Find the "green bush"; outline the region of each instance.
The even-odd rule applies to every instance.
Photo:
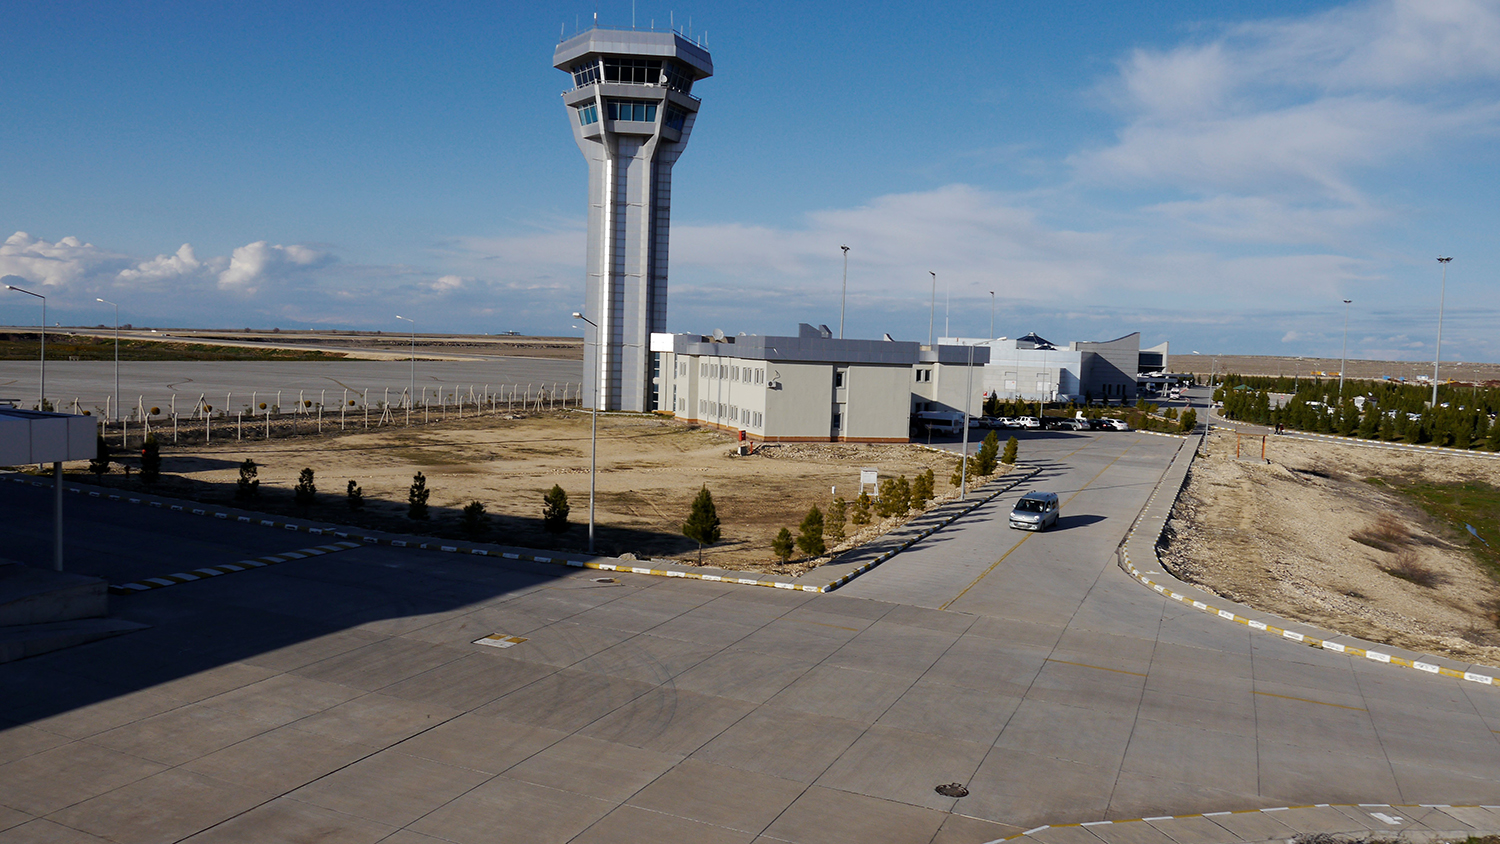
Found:
[[[834,544],[842,543],[846,538],[845,528],[847,517],[848,505],[844,498],[839,497],[834,500],[825,516],[824,525],[825,536]]]
[[[772,541],[771,547],[773,552],[783,563],[789,560],[792,554],[794,546],[794,541],[790,532],[787,528],[783,527]]]
[[[346,501],[348,508],[352,511],[358,511],[362,509],[364,504],[363,500],[362,489],[353,479],[348,481],[346,489]]]
[[[688,519],[682,526],[682,533],[698,543],[698,560],[701,565],[702,547],[706,544],[714,544],[721,538],[720,523],[711,494],[704,485],[694,499]]]
[[[815,504],[809,511],[799,527],[799,535],[796,540],[797,547],[810,557],[820,556],[826,552],[826,545],[824,539],[824,515]]]
[[[880,490],[876,505],[876,514],[883,518],[887,518],[899,515],[903,515],[910,510],[911,490],[910,483],[903,474],[898,478],[888,478],[880,482]]]
[[[98,477],[108,472],[111,460],[110,449],[103,436],[101,435],[96,437],[96,456],[89,461],[89,471]]]
[[[248,458],[240,465],[235,496],[236,500],[250,500],[258,496],[258,467],[254,460]]]
[[[868,493],[862,490],[853,506],[850,521],[857,526],[868,525],[871,521],[872,500]]]
[[[913,508],[923,509],[929,501],[935,497],[935,482],[933,470],[929,468],[922,473],[916,476],[911,486],[911,504]]]
[[[1005,465],[1014,465],[1018,457],[1019,441],[1015,436],[1011,436],[1006,443],[1004,451],[999,461]]]
[[[299,479],[294,489],[294,501],[297,506],[306,509],[316,502],[316,489],[314,481],[314,471],[310,468],[304,468],[299,475]]]
[[[543,511],[542,518],[544,531],[551,533],[558,534],[568,531],[569,526],[568,519],[570,511],[567,493],[556,483],[543,497]]]
[[[467,534],[476,535],[482,531],[487,520],[486,509],[483,503],[473,500],[461,510],[462,527]]]
[[[429,519],[428,502],[430,491],[426,487],[426,478],[419,470],[414,476],[408,495],[408,517],[413,520],[425,520]]]
[[[1179,423],[1179,430],[1183,432],[1191,432],[1197,426],[1197,416],[1195,410],[1190,408],[1183,411]]]
[[[993,475],[997,467],[996,460],[999,449],[998,435],[995,431],[991,430],[982,443],[975,457],[974,469],[980,476],[988,476]]]

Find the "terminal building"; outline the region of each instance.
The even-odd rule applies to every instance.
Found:
[[[994,395],[1001,399],[1086,404],[1097,402],[1114,405],[1133,404],[1140,395],[1140,386],[1148,373],[1159,373],[1166,369],[1169,352],[1168,342],[1144,350],[1140,346],[1140,334],[1136,332],[1110,341],[1075,341],[1062,348],[1033,333],[1017,338],[978,339],[974,338],[942,338],[939,343],[980,346],[989,349],[989,361],[983,372],[983,395]]]
[[[718,331],[711,336],[657,333],[650,338],[653,362],[653,408],[689,422],[744,433],[748,439],[771,442],[908,442],[914,413],[924,411],[965,411],[977,417],[983,408],[982,371],[990,352],[982,346],[947,345],[929,346],[906,341],[835,339],[827,328],[801,324],[797,336],[727,336]]]

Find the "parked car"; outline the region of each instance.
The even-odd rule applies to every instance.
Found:
[[[1087,420],[1075,418],[1062,418],[1057,421],[1055,427],[1061,430],[1065,430],[1082,431],[1089,430],[1089,426]]]
[[[1114,419],[1103,420],[1105,430],[1126,431],[1130,430],[1129,426],[1124,420]]]
[[[1060,504],[1057,494],[1051,492],[1031,491],[1024,494],[1016,503],[1009,517],[1009,528],[1040,531],[1056,524],[1060,515]]]
[[[1017,426],[1021,428],[1032,429],[1041,429],[1041,421],[1035,417],[1029,416],[1016,417]]]

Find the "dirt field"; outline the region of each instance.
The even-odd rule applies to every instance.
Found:
[[[292,490],[303,467],[314,469],[319,500],[307,517],[397,531],[462,536],[459,511],[469,501],[482,501],[489,515],[488,528],[478,539],[536,548],[584,550],[588,517],[590,432],[588,413],[557,412],[507,419],[488,418],[338,435],[164,450],[161,492],[230,503],[241,462],[249,457],[259,464],[260,499],[248,507],[294,514]],[[883,478],[933,469],[939,500],[953,493],[947,479],[957,459],[914,445],[766,445],[751,457],[736,456],[730,436],[651,417],[602,415],[599,424],[596,550],[605,554],[697,561],[697,545],[680,534],[694,497],[705,484],[713,492],[724,541],[703,551],[704,565],[745,570],[799,572],[819,562],[796,560],[784,568],[770,551],[771,538],[784,526],[794,533],[812,505],[827,510],[833,486],[850,501],[858,494],[859,469],[873,466]],[[568,492],[572,528],[560,537],[541,531],[542,495],[555,483]],[[417,470],[425,474],[433,518],[425,525],[406,518],[408,489]],[[893,528],[906,519],[890,519],[852,535],[839,551]],[[361,486],[366,504],[363,514],[351,513],[345,502],[346,483],[352,479]],[[109,483],[122,483],[123,475],[111,475]]]
[[[1404,480],[1444,483],[1473,480],[1500,485],[1500,464],[1493,460],[1383,450],[1271,437],[1267,456],[1271,463],[1259,462],[1259,437],[1250,452],[1258,460],[1235,460],[1235,434],[1217,430],[1206,442],[1207,456],[1198,457],[1170,522],[1162,561],[1178,576],[1236,601],[1328,629],[1374,641],[1500,667],[1500,632],[1497,628],[1500,588],[1471,552],[1463,528],[1437,520],[1396,490]],[[1370,484],[1371,476],[1387,479],[1392,485]]]

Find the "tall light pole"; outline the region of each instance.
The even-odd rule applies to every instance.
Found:
[[[936,275],[934,271],[929,271],[932,278],[932,287],[929,326],[929,347],[933,345],[933,331],[935,316],[935,299]]]
[[[1434,364],[1432,400],[1432,406],[1437,408],[1439,367],[1442,332],[1442,323],[1444,306],[1446,282],[1446,271],[1448,263],[1453,259],[1449,257],[1438,257],[1437,261],[1442,265],[1442,285],[1440,293],[1440,303],[1437,340]]]
[[[116,421],[120,419],[119,361],[119,335],[118,304],[96,297],[96,301],[113,306],[115,319],[114,326],[114,369],[115,391],[114,400]]]
[[[404,320],[412,323],[411,346],[411,366],[406,413],[406,425],[410,425],[412,406],[414,402],[415,345],[415,320],[400,315],[396,315],[397,320]]]
[[[995,339],[994,328],[995,300],[995,295],[994,291],[988,291],[991,298],[990,327],[989,339]]]
[[[7,289],[27,294],[42,300],[42,311],[40,341],[40,394],[38,410],[45,411],[45,346],[46,296],[11,285],[6,285]]]
[[[849,247],[842,244],[841,249],[843,253],[844,262],[843,273],[839,330],[839,339],[843,339],[844,334],[845,307],[847,292],[847,272]]]
[[[1343,298],[1342,302],[1346,305],[1345,314],[1343,340],[1343,350],[1341,354],[1340,379],[1339,390],[1339,402],[1341,405],[1345,377],[1345,373],[1347,357],[1347,332],[1349,309],[1348,307],[1352,300]]]
[[[593,379],[594,393],[591,411],[590,487],[589,506],[588,551],[592,555],[595,550],[595,504],[597,457],[597,424],[599,385],[599,379],[597,371],[598,364],[599,344],[595,343],[596,360],[593,364],[597,370]],[[574,312],[572,316],[587,323],[594,328],[597,334],[599,326],[580,312]]]

